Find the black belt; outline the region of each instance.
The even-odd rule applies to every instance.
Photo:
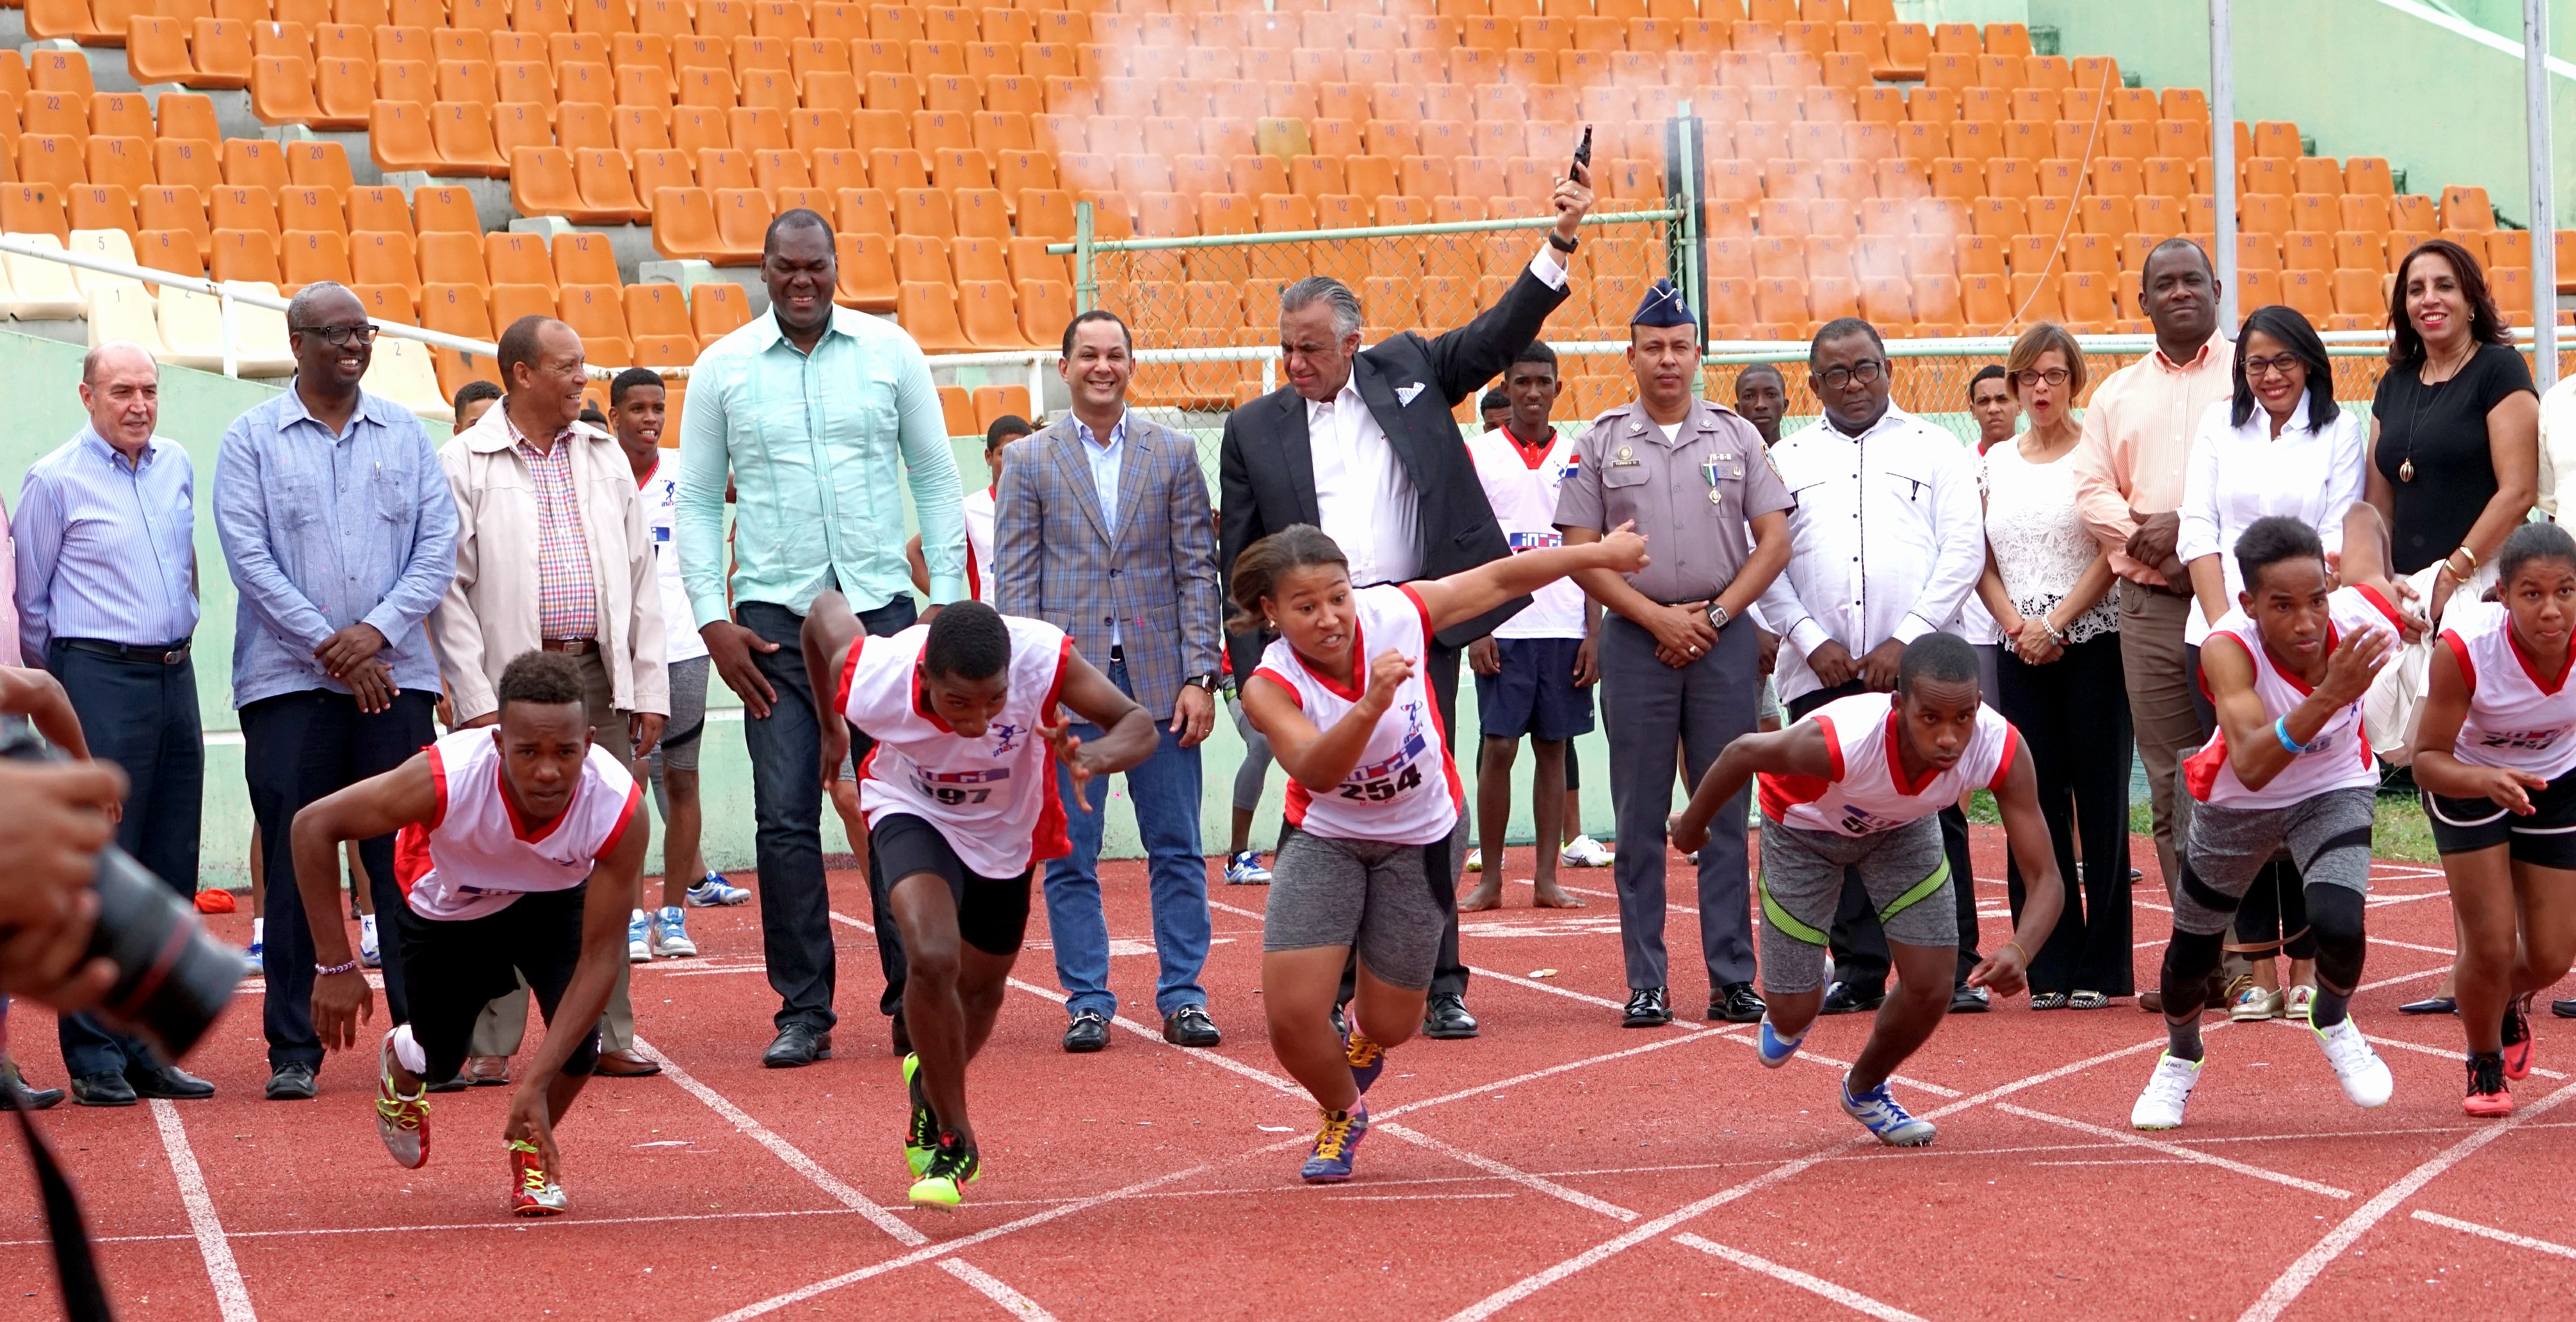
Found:
[[[178,665],[188,660],[192,641],[184,638],[173,644],[152,646],[132,646],[96,639],[68,638],[60,640],[66,649],[102,655],[121,660],[166,665]]]
[[[1125,659],[1122,642],[1113,642],[1109,648],[1108,659],[1113,664],[1124,664]]]

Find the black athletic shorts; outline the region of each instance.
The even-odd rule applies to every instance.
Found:
[[[961,938],[976,949],[995,955],[1015,955],[1022,946],[1030,905],[1031,869],[1007,879],[990,878],[969,871],[945,836],[929,821],[908,813],[892,813],[881,818],[871,829],[871,883],[886,893],[901,879],[920,873],[932,873],[944,879],[957,906],[957,920]]]
[[[2487,799],[2456,799],[2424,793],[2422,799],[2439,854],[2466,853],[2505,844],[2511,861],[2552,869],[2576,869],[2576,771],[2569,771],[2530,795],[2535,812],[2529,817],[2517,816]]]
[[[519,976],[524,976],[551,1031],[559,1004],[579,961],[587,882],[566,890],[525,894],[498,912],[462,921],[423,918],[406,906],[388,910],[403,957],[403,976],[413,1034],[426,1056],[425,1078],[436,1082],[456,1077],[465,1060],[476,1020],[487,1002],[516,990]],[[563,1065],[564,1074],[590,1074],[599,1050],[598,1023],[583,1026],[585,1038]]]

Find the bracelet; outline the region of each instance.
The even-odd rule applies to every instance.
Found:
[[[326,966],[316,963],[315,969],[317,976],[334,976],[354,972],[360,967],[360,961],[353,957],[345,963],[334,966]]]
[[[2063,647],[2067,641],[2062,631],[2049,620],[2044,615],[2040,621],[2044,630],[2052,640]]]
[[[2444,563],[2447,567],[2452,556],[2467,556],[2470,562],[2466,572],[2454,571],[2458,577],[2465,578],[2477,573],[2480,563],[2479,558],[2472,549],[2463,543],[2453,551],[2450,556],[2446,556]]]
[[[2273,728],[2276,738],[2283,749],[2295,755],[2305,754],[2322,745],[2322,739],[2313,744],[2303,745],[2293,740],[2286,730],[2286,717],[2276,718]]]
[[[2009,940],[2003,944],[2020,953],[2023,962],[2026,966],[2030,960],[2028,953],[2016,940]]]

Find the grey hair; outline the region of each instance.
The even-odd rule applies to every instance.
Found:
[[[1332,277],[1319,275],[1304,278],[1287,287],[1281,294],[1280,307],[1283,314],[1299,311],[1318,302],[1326,303],[1332,309],[1335,335],[1346,336],[1360,331],[1364,323],[1364,313],[1359,299],[1347,285]]]
[[[136,341],[123,339],[110,339],[90,348],[83,356],[81,382],[85,385],[95,384],[100,366],[112,355],[130,350],[154,365],[156,378],[159,364],[149,349]]]
[[[288,317],[290,329],[305,329],[313,324],[310,315],[315,305],[332,294],[340,294],[355,299],[357,295],[347,286],[333,281],[318,281],[303,286],[289,302]],[[362,311],[365,304],[360,300]]]

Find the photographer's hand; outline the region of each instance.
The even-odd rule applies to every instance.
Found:
[[[99,850],[111,840],[113,826],[100,805],[120,802],[127,786],[122,773],[109,764],[0,762],[0,802],[11,804],[12,830],[0,834],[0,993],[28,996],[61,1010],[78,1010],[93,1001],[113,982],[114,968],[107,960],[85,958],[98,904],[92,889]]]

